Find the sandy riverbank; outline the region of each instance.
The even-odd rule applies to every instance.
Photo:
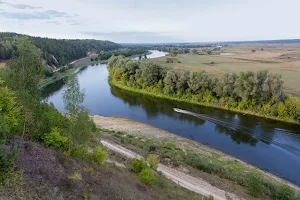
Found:
[[[220,157],[219,160],[234,160],[249,168],[256,170],[265,176],[273,179],[287,184],[300,191],[299,187],[284,180],[269,173],[264,171],[257,168],[233,157],[211,148],[191,140],[176,135],[164,130],[142,123],[134,121],[124,118],[115,117],[93,116],[93,119],[96,124],[97,125],[101,126],[106,129],[125,132],[134,135],[141,137],[155,139],[168,142],[173,142],[179,147],[185,149],[189,149],[204,155],[211,156],[215,155]]]

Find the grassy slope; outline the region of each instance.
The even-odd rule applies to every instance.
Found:
[[[300,45],[284,46],[265,46],[263,51],[260,50],[260,46],[250,45],[248,46],[240,46],[226,47],[224,51],[227,52],[234,52],[238,54],[234,55],[225,56],[217,55],[206,55],[184,54],[177,55],[177,58],[181,63],[176,62],[172,63],[166,63],[166,58],[164,57],[148,60],[146,62],[155,62],[166,66],[194,71],[206,70],[210,74],[216,76],[222,76],[222,74],[227,73],[239,72],[248,70],[255,71],[266,69],[273,73],[281,74],[285,82],[285,91],[296,96],[300,96]],[[251,49],[258,49],[255,53],[251,53]],[[290,58],[281,57],[283,54]],[[216,64],[209,64],[212,62]]]
[[[32,142],[28,142],[18,139],[9,141],[8,148],[11,148],[11,144],[17,144],[19,147],[19,154],[16,165],[17,170],[24,169],[23,178],[24,178],[23,193],[26,199],[85,199],[86,196],[89,199],[112,199],[144,199],[149,200],[153,199],[157,200],[172,199],[185,199],[204,200],[202,196],[184,189],[170,181],[157,174],[158,178],[157,182],[151,187],[145,185],[141,183],[137,175],[131,172],[130,169],[122,169],[110,164],[100,166],[93,163],[88,163],[78,159],[67,157],[60,153]],[[77,171],[82,176],[81,180],[75,180],[68,178]],[[9,199],[4,197],[0,191],[0,198]],[[87,170],[92,167],[94,171]]]

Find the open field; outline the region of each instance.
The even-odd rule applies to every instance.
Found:
[[[211,75],[218,76],[218,77],[227,72],[231,73],[251,70],[252,71],[256,71],[266,69],[273,73],[281,74],[284,80],[284,90],[296,96],[300,96],[300,44],[282,44],[284,45],[276,44],[250,44],[248,45],[233,45],[222,48],[221,52],[215,52],[218,53],[236,53],[232,55],[207,55],[187,54],[179,54],[175,57],[170,57],[175,61],[172,63],[166,63],[166,57],[162,57],[149,60],[146,62],[155,62],[166,66],[194,71],[206,70]],[[202,49],[196,49],[201,53]],[[251,50],[257,50],[254,52]]]

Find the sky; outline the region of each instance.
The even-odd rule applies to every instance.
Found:
[[[181,42],[207,42],[230,41],[266,40],[281,39],[300,39],[299,15],[300,0],[150,0],[41,0],[0,0],[0,32],[14,32],[43,37],[73,39],[90,39],[109,40],[120,43],[158,43]]]

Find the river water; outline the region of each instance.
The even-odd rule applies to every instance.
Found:
[[[267,171],[273,174],[283,178],[297,185],[300,185],[300,126],[269,120],[247,115],[239,114],[224,110],[197,106],[186,103],[181,103],[168,100],[151,97],[144,95],[121,90],[108,84],[108,73],[105,63],[88,67],[77,74],[81,88],[85,90],[85,99],[84,104],[89,108],[91,115],[114,116],[122,117],[152,125],[198,142],[221,151]],[[48,90],[47,98],[48,102],[52,102],[59,111],[63,112],[64,108],[62,97],[65,85],[54,85]],[[151,51],[153,53],[146,56],[152,58],[164,56],[165,52]],[[185,113],[176,112],[173,108],[179,108],[185,110]]]

